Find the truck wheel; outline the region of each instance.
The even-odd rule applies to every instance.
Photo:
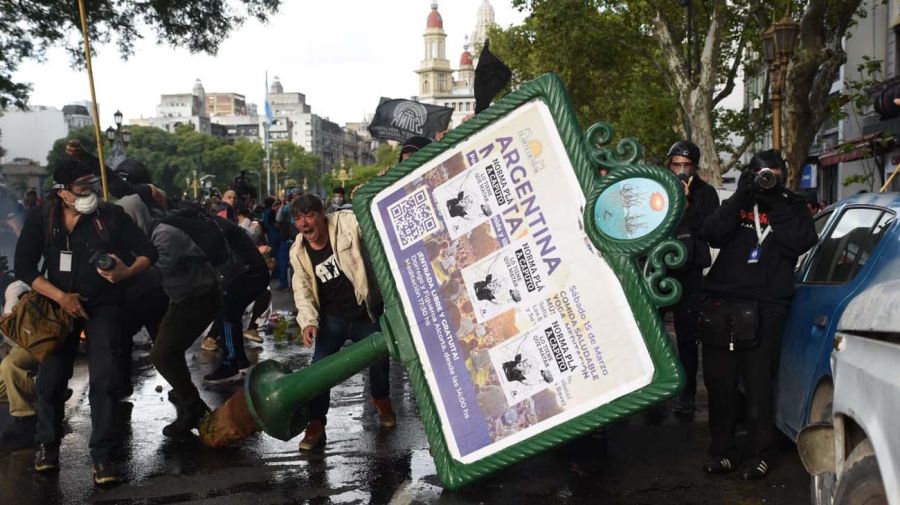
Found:
[[[867,440],[855,447],[847,459],[849,465],[839,479],[834,501],[834,505],[888,505],[886,493],[880,474],[876,458],[872,450],[871,443]]]

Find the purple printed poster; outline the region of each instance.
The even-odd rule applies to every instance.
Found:
[[[584,196],[546,104],[536,99],[426,163],[378,194],[371,205],[414,340],[452,457],[462,463],[473,463],[649,384],[655,369],[618,279],[584,233]]]

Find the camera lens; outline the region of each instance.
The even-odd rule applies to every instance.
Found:
[[[755,183],[760,189],[767,190],[774,188],[778,184],[778,179],[775,173],[770,169],[763,169],[755,176]]]
[[[89,260],[97,269],[104,271],[108,271],[113,269],[115,265],[113,258],[109,254],[98,252],[93,254]]]

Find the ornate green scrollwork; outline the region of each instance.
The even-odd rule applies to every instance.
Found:
[[[680,299],[683,289],[679,282],[674,278],[666,276],[667,269],[679,268],[686,260],[686,248],[680,241],[669,239],[658,244],[647,256],[643,274],[646,285],[649,291],[649,297],[658,307],[662,307],[674,304]]]
[[[614,148],[607,146],[613,138],[615,131],[613,126],[604,122],[598,122],[591,126],[585,134],[585,139],[589,147],[589,155],[592,163],[611,169],[615,169],[620,166],[639,162],[643,157],[644,151],[643,147],[638,140],[630,137],[622,139]]]

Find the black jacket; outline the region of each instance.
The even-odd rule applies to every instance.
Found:
[[[708,241],[703,237],[703,225],[706,219],[710,217],[720,205],[718,194],[714,188],[698,177],[694,177],[691,181],[689,194],[687,198],[687,204],[681,221],[676,231],[675,238],[682,242],[686,247],[687,253],[687,261],[681,270],[702,269],[710,266],[712,262]]]
[[[758,263],[748,263],[748,258],[758,242],[754,221],[753,208],[755,200],[752,194],[737,193],[728,199],[704,222],[703,235],[712,247],[720,248],[719,254],[704,282],[704,291],[731,300],[750,300],[788,305],[794,292],[794,268],[798,258],[818,241],[813,221],[801,198],[789,192],[786,199],[769,208],[760,203],[760,226],[764,229],[767,224],[773,228],[762,244]]]
[[[157,251],[150,240],[120,206],[101,203],[93,214],[81,216],[72,232],[67,233],[63,223],[61,204],[57,198],[51,198],[29,212],[21,234],[17,242],[15,268],[16,278],[29,285],[40,275],[39,265],[43,257],[47,279],[55,286],[63,291],[78,293],[86,298],[84,305],[88,307],[109,303],[119,304],[124,283],[111,284],[99,275],[89,260],[94,252],[113,253],[127,264],[131,264],[136,256],[146,256],[154,263],[158,257]],[[72,251],[72,272],[60,272],[61,251]],[[106,227],[104,232],[99,227]]]

